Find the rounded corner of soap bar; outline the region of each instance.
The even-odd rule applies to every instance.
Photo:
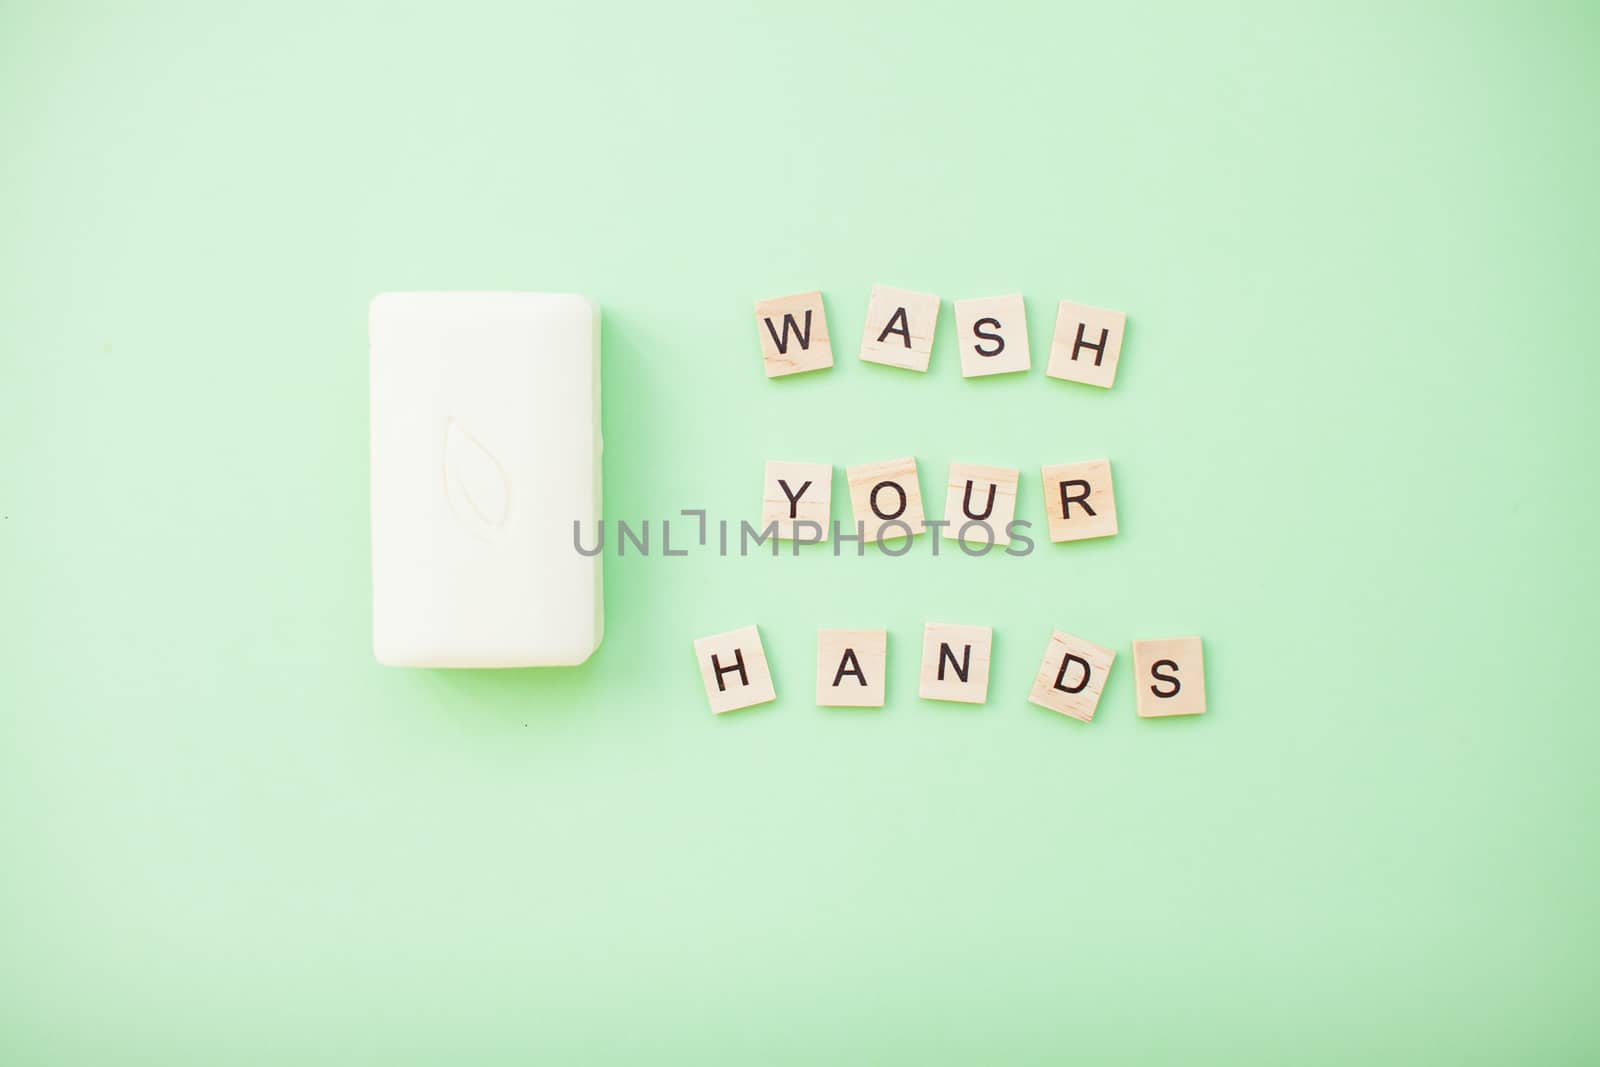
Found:
[[[561,293],[559,294],[549,294],[548,299],[559,302],[569,304],[582,313],[589,316],[598,315],[599,311],[599,306],[597,302],[585,295],[576,293]]]
[[[559,633],[546,633],[513,663],[507,665],[522,667],[578,667],[589,661],[598,651],[604,636],[603,616],[597,611],[591,626],[575,622],[563,627]]]
[[[372,644],[373,659],[382,667],[401,668],[424,666],[422,659],[415,648],[411,647],[391,634],[379,632],[375,629]]]
[[[533,313],[543,316],[559,315],[564,317],[569,316],[574,325],[587,330],[597,356],[601,313],[599,303],[584,295],[575,293],[531,294],[520,294],[530,299]]]
[[[576,644],[568,651],[563,652],[552,658],[530,665],[535,666],[570,667],[577,667],[586,663],[598,652],[603,635],[597,630],[592,637],[582,644]]]

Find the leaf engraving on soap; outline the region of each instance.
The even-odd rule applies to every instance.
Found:
[[[443,479],[447,498],[455,515],[474,534],[487,539],[500,533],[509,518],[511,489],[509,476],[498,459],[454,418],[446,419],[443,449]]]

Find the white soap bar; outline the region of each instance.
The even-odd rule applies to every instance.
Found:
[[[592,654],[602,635],[601,556],[583,556],[575,547],[573,523],[580,522],[585,545],[594,545],[600,510],[599,317],[597,305],[582,296],[499,292],[382,293],[369,310],[373,639],[375,658],[386,665],[428,667],[518,667],[578,664]]]

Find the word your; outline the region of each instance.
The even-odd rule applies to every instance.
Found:
[[[832,517],[832,464],[770,461],[765,466],[760,528],[742,520],[733,528],[726,519],[717,521],[718,553],[744,556],[770,542],[772,555],[778,556],[782,539],[791,541],[795,556],[802,545],[823,543],[831,529],[835,557],[846,543],[855,542],[860,557],[870,542],[885,556],[903,556],[911,550],[910,539],[928,530],[936,534],[931,554],[938,556],[940,540],[955,540],[966,555],[982,556],[999,546],[1009,555],[1028,555],[1034,550],[1030,522],[1015,518],[1020,472],[1015,469],[952,463],[948,471],[943,519],[925,519],[916,458],[905,458],[845,468],[855,532],[847,534]],[[1114,536],[1119,529],[1109,460],[1043,466],[1041,472],[1049,540],[1059,542]],[[651,554],[651,520],[614,522],[616,555]],[[580,521],[573,521],[573,547],[580,554],[589,558],[605,552],[606,522],[598,522],[588,545]],[[674,550],[672,520],[660,520],[660,551],[665,557],[689,555],[682,536]],[[698,518],[698,546],[708,547],[709,528],[705,509],[682,509],[681,516]]]
[[[983,535],[981,555],[997,545],[1008,546],[1020,527],[1014,522],[1020,474],[1016,469],[952,463],[947,478],[943,521],[925,520],[916,459],[908,457],[845,468],[852,515],[863,536],[874,542],[912,537],[930,528],[967,546],[970,533]],[[1118,532],[1116,505],[1109,461],[1101,460],[1044,466],[1040,469],[1050,540],[1056,543],[1111,536]],[[765,468],[761,521],[776,526],[776,537],[809,543],[819,542],[831,515],[833,467],[828,464],[768,461]]]
[[[829,707],[882,707],[886,701],[887,633],[883,630],[822,630],[817,631],[816,704]],[[1137,715],[1141,717],[1200,715],[1206,711],[1203,651],[1199,636],[1132,642]],[[987,701],[993,634],[990,627],[929,623],[924,628],[918,694],[923,699],[982,705]],[[1092,721],[1116,655],[1113,650],[1057,630],[1051,634],[1030,691],[1029,702],[1084,722]],[[695,640],[694,648],[711,711],[717,714],[774,701],[777,697],[758,628],[750,626]]]
[[[936,295],[874,285],[870,293],[859,359],[918,372],[927,371],[942,300]],[[955,301],[953,307],[962,376],[967,378],[1030,371],[1031,361],[1023,297],[1015,295]],[[833,364],[832,344],[820,290],[756,301],[755,313],[766,376],[770,378],[830,368]],[[1110,389],[1114,382],[1126,321],[1125,313],[1062,300],[1059,304],[1046,376]]]

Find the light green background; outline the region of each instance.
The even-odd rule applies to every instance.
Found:
[[[1348,9],[794,5],[772,10],[441,5],[429,13],[371,8],[19,5],[0,13],[0,564],[0,1062],[31,1063],[403,1063],[1564,1062],[1600,1056],[1596,953],[1596,283],[1600,281],[1600,22],[1592,5]],[[754,517],[765,458],[852,464],[914,452],[932,509],[952,459],[1023,468],[1020,516],[1042,524],[1039,464],[1109,456],[1117,474],[1122,535],[1013,559],[903,558],[608,559],[605,644],[582,669],[471,674],[380,669],[369,654],[365,311],[378,290],[573,289],[604,306],[605,510],[609,518]],[[1028,301],[1034,371],[967,382],[957,372],[948,299],[1021,291]],[[1134,718],[1129,641],[1191,633],[1205,636],[1211,714],[1177,722]],[[751,301],[819,286],[839,357],[833,371],[770,383],[761,374]],[[1055,300],[1125,308],[1130,324],[1117,387],[1108,393],[1043,377]],[[926,377],[855,360],[869,286],[880,281],[947,298]],[[919,629],[930,618],[996,627],[990,702],[975,708],[915,699]],[[1113,645],[1121,656],[1092,726],[1028,706],[1025,695],[1052,626]],[[865,713],[812,706],[816,628],[888,627],[890,704]],[[710,716],[690,652],[694,636],[759,623],[781,695],[774,706]]]

